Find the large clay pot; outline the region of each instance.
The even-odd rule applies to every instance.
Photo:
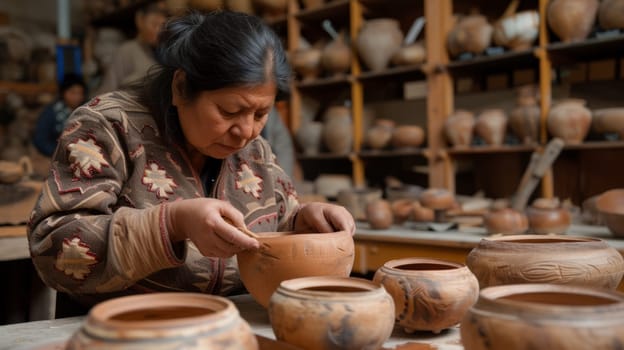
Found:
[[[291,57],[291,64],[296,72],[301,75],[303,81],[307,81],[312,80],[318,77],[321,71],[321,61],[322,49],[315,47],[308,47],[310,48],[299,49],[295,51]]]
[[[504,141],[507,125],[507,116],[502,109],[486,109],[479,114],[476,120],[474,128],[475,133],[483,139],[487,145],[498,146],[502,145]]]
[[[314,155],[318,153],[320,149],[322,131],[323,127],[323,123],[317,122],[311,121],[313,122],[307,122],[300,126],[295,135],[295,138],[299,145],[303,149],[303,153],[307,155]]]
[[[382,286],[364,279],[354,278],[337,278],[312,277],[294,279],[282,282],[271,298],[268,311],[271,324],[277,339],[304,349],[324,350],[337,349],[379,349],[391,334],[394,324],[394,304],[392,298]]]
[[[525,214],[516,210],[509,208],[501,208],[496,210],[493,210],[484,215],[484,225],[488,234],[494,234],[517,235],[526,233],[529,227],[528,219]]]
[[[340,106],[331,106],[326,112],[324,116],[324,125],[322,133],[323,141],[330,152],[336,154],[348,154],[352,149],[353,135],[351,120],[351,112],[348,107]]]
[[[541,234],[563,234],[567,231],[571,224],[571,214],[567,208],[562,207],[558,199],[554,199],[538,198],[526,210],[526,214],[528,218],[529,226],[532,233]]]
[[[354,243],[351,234],[345,230],[331,233],[287,233],[283,232],[262,234],[259,240],[262,245],[260,250],[251,250],[240,252],[237,256],[241,280],[254,299],[260,304],[267,307],[272,294],[282,281],[299,277],[318,276],[349,276],[354,260]]]
[[[613,189],[600,194],[596,199],[595,204],[601,218],[614,236],[619,237],[624,237],[624,189]]]
[[[554,137],[559,137],[569,144],[575,144],[582,143],[588,133],[592,118],[591,111],[585,107],[585,101],[581,99],[565,99],[553,105],[550,111],[547,122],[547,127],[550,134]]]
[[[451,55],[456,56],[462,53],[468,53],[479,54],[483,52],[486,48],[490,46],[493,30],[493,26],[489,24],[486,17],[482,15],[474,14],[461,17],[456,23],[448,35],[448,48]]]
[[[391,120],[385,119],[376,119],[373,126],[366,131],[365,138],[365,143],[372,149],[377,150],[385,148],[390,142],[392,138],[395,126],[395,122]]]
[[[537,349],[573,350],[582,349],[617,349],[620,344],[624,344],[624,294],[588,288],[545,284],[525,284],[500,286],[488,288],[481,291],[477,302],[466,314],[461,323],[460,331],[462,346],[467,350],[506,349],[506,350]]]
[[[599,6],[598,19],[600,27],[607,30],[616,29],[624,29],[624,0],[602,0]]]
[[[475,123],[474,113],[464,110],[457,110],[449,116],[445,122],[444,129],[446,137],[451,145],[457,148],[465,148],[471,145]]]
[[[442,260],[423,258],[405,258],[389,261],[376,271],[373,281],[384,286],[394,299],[396,322],[409,333],[418,330],[430,331],[437,333],[444,329],[449,328],[460,322],[468,308],[476,302],[479,290],[478,281],[469,269],[464,265]]]
[[[533,144],[537,142],[539,137],[540,117],[540,108],[537,101],[537,92],[535,86],[531,85],[520,87],[517,91],[516,107],[511,112],[508,120],[510,128],[517,137],[525,144]]]
[[[375,71],[385,69],[393,55],[398,51],[401,46],[404,37],[397,20],[389,18],[378,18],[366,21],[359,31],[356,41],[356,47],[360,56],[365,64],[370,70]]]
[[[72,336],[67,345],[67,350],[90,349],[132,350],[147,349],[233,349],[258,349],[258,343],[247,322],[241,318],[238,311],[232,302],[222,297],[195,293],[156,293],[123,297],[103,302],[92,308],[82,327]]]
[[[507,47],[514,51],[526,50],[531,48],[538,35],[539,29],[539,15],[537,11],[533,10],[520,12],[500,20],[495,23],[493,33],[493,39],[496,44]]]
[[[541,235],[516,235],[512,236],[493,237],[484,239],[467,255],[466,264],[478,279],[481,288],[503,284],[526,283],[547,283],[577,285],[613,289],[617,287],[624,273],[624,259],[619,252],[600,239],[580,237]]]
[[[387,200],[380,199],[369,202],[366,207],[366,219],[372,229],[387,229],[392,225],[393,221],[393,214],[391,204]]]
[[[584,40],[588,36],[592,29],[595,22],[599,4],[599,0],[551,0],[548,6],[547,13],[547,21],[549,26],[556,35],[564,42],[576,42]]]
[[[606,108],[593,110],[593,114],[591,126],[593,132],[601,134],[608,133],[617,133],[620,140],[624,140],[624,107],[617,108]]]
[[[423,143],[425,138],[425,134],[423,128],[417,125],[402,125],[396,127],[393,132],[391,141],[393,148],[408,148],[419,147]]]
[[[345,43],[344,36],[341,34],[323,48],[321,58],[321,65],[326,71],[335,76],[344,74],[349,70],[351,63],[351,48]]]

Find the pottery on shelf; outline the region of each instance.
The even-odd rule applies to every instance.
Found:
[[[600,3],[598,13],[598,20],[600,27],[606,30],[619,29],[624,29],[624,0],[602,0]]]
[[[376,271],[373,281],[384,286],[394,300],[395,307],[396,323],[410,333],[414,331],[430,331],[438,333],[459,323],[468,309],[476,302],[479,290],[478,281],[472,273],[465,265],[443,260],[424,258],[406,258],[388,261]]]
[[[392,138],[393,133],[395,126],[395,122],[391,120],[387,119],[375,119],[373,126],[366,130],[365,137],[365,142],[368,147],[374,150],[384,149],[390,142]]]
[[[618,251],[602,240],[596,238],[546,235],[516,235],[510,236],[493,237],[482,239],[479,243],[468,255],[466,259],[466,264],[478,279],[481,288],[505,284],[528,283],[547,283],[577,285],[601,288],[615,289],[620,282],[624,273],[624,259]]]
[[[517,91],[516,106],[510,113],[508,121],[511,131],[525,144],[533,144],[537,142],[539,138],[540,122],[540,108],[538,105],[538,95],[537,88],[533,85],[528,85],[518,88]]]
[[[487,145],[498,146],[502,145],[504,141],[507,125],[507,116],[502,109],[485,109],[477,116],[474,128],[475,133],[483,139]]]
[[[612,108],[597,109],[592,111],[593,113],[591,125],[591,128],[593,132],[601,134],[610,133],[616,133],[619,137],[620,140],[624,140],[624,107],[616,107]]]
[[[419,147],[423,143],[425,138],[425,134],[423,128],[417,125],[401,125],[394,128],[391,140],[391,143],[394,148],[412,148]]]
[[[612,234],[616,237],[624,237],[624,189],[614,189],[601,193],[596,199],[595,204],[601,218]]]
[[[391,207],[393,218],[395,224],[402,224],[411,218],[413,211],[413,201],[409,199],[399,199],[391,202]]]
[[[445,122],[444,129],[445,135],[448,141],[453,147],[460,148],[465,148],[470,146],[472,142],[473,132],[475,121],[474,115],[472,112],[464,110],[456,110],[449,116]]]
[[[382,191],[379,189],[366,188],[362,189],[356,188],[351,189],[346,189],[339,192],[337,196],[337,203],[347,209],[356,220],[366,221],[366,207],[369,203],[382,198]]]
[[[412,202],[412,217],[414,221],[419,222],[433,222],[435,219],[435,214],[433,209],[424,206],[418,201]]]
[[[321,64],[324,69],[332,75],[342,75],[349,71],[351,63],[351,48],[345,42],[344,36],[341,32],[338,36],[323,48],[321,56]]]
[[[32,164],[28,156],[23,156],[16,162],[4,160],[0,160],[0,184],[11,184],[19,182],[24,177],[32,174],[33,170]]]
[[[314,181],[315,192],[328,198],[336,198],[341,191],[351,189],[353,185],[352,183],[352,179],[350,176],[342,174],[320,174]]]
[[[318,77],[321,71],[321,62],[322,50],[319,48],[314,46],[307,48],[301,48],[295,51],[291,57],[291,64],[296,72],[301,75],[303,81],[307,81],[315,79]]]
[[[529,10],[520,12],[505,18],[501,19],[494,24],[493,37],[493,41],[498,45],[507,47],[514,51],[526,50],[532,47],[534,42],[537,38],[539,30],[539,15],[537,11],[533,10]]]
[[[351,111],[348,107],[342,106],[330,106],[324,114],[324,125],[322,133],[322,137],[325,145],[330,152],[336,154],[346,154],[352,150],[353,134],[351,119]]]
[[[584,40],[588,36],[592,29],[595,22],[599,4],[599,0],[553,0],[549,2],[547,10],[547,23],[554,33],[560,38],[562,42],[576,42]]]
[[[397,66],[414,65],[423,63],[426,59],[426,48],[423,41],[419,41],[409,45],[403,46],[393,55],[391,59],[391,63]]]
[[[510,208],[500,208],[502,209],[493,210],[485,214],[483,218],[486,231],[490,234],[519,235],[518,234],[525,234],[529,227],[528,218],[524,213]]]
[[[250,250],[239,252],[237,256],[241,280],[254,299],[263,306],[267,307],[272,294],[282,281],[299,277],[318,276],[349,276],[353,265],[354,257],[354,243],[351,235],[347,230],[329,233],[288,233],[284,232],[266,233],[261,233],[259,240],[262,246],[259,250]]]
[[[277,339],[303,349],[325,350],[336,349],[379,349],[392,333],[395,318],[393,299],[382,286],[365,279],[342,277],[312,277],[294,279],[282,282],[271,298],[268,310],[270,322]]]
[[[537,234],[563,234],[567,231],[571,224],[572,219],[569,210],[566,208],[562,207],[559,200],[555,198],[550,199],[544,198],[538,198],[530,206],[526,208],[526,214],[528,219],[530,231]]]
[[[323,123],[319,122],[311,121],[310,122],[306,122],[301,125],[295,134],[295,139],[301,148],[302,148],[305,155],[314,155],[319,153],[321,144],[321,138],[323,126]]]
[[[387,229],[392,225],[393,221],[393,214],[391,204],[387,200],[380,199],[369,202],[366,207],[366,219],[372,229]]]
[[[571,98],[562,100],[554,104],[550,110],[547,122],[547,127],[550,134],[554,137],[558,137],[564,140],[568,144],[577,144],[582,143],[588,133],[592,118],[591,111],[585,107],[585,101],[581,99],[573,99]]]
[[[398,20],[390,18],[377,18],[365,21],[358,34],[355,44],[358,54],[366,66],[373,71],[377,71],[385,69],[393,56],[400,48],[402,44],[404,36],[399,26]]]
[[[624,344],[624,294],[584,287],[543,284],[525,284],[523,285],[508,285],[487,288],[481,291],[477,302],[466,314],[460,325],[461,342],[465,350],[508,349],[552,349],[565,350],[588,349],[616,349],[620,344]]]
[[[448,34],[448,46],[449,52],[453,57],[463,53],[481,54],[490,44],[492,39],[493,27],[488,21],[485,16],[477,14],[462,16],[456,21],[455,25]]]
[[[66,349],[71,350],[87,349],[118,350],[161,349],[166,350],[183,349],[233,349],[254,350],[259,348],[255,337],[248,323],[240,317],[238,310],[230,300],[218,296],[195,293],[155,293],[116,298],[101,303],[92,308],[82,326],[68,341]]]

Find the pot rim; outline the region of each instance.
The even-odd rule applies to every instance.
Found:
[[[524,234],[522,235],[510,235],[494,237],[486,237],[481,239],[478,246],[507,245],[512,245],[516,247],[521,246],[526,246],[532,249],[536,247],[541,247],[554,244],[576,245],[580,243],[593,245],[608,246],[604,240],[595,237],[560,235],[538,234]]]
[[[443,259],[423,257],[410,257],[406,258],[394,259],[386,262],[382,267],[397,272],[399,271],[404,274],[411,274],[434,273],[438,274],[441,273],[454,273],[463,268],[467,268],[465,264],[455,262]],[[398,266],[407,265],[413,265],[416,264],[434,264],[449,268],[441,269],[422,269],[418,270],[402,269]]]
[[[299,239],[323,237],[328,237],[328,235],[336,236],[351,235],[345,230],[341,230],[339,231],[323,233],[313,232],[307,233],[291,231],[273,232],[263,232],[257,233],[259,237],[257,239],[261,242],[267,242],[270,246],[270,242],[279,239]]]
[[[298,298],[313,299],[318,301],[331,299],[332,300],[352,299],[354,297],[363,297],[373,295],[380,293],[387,294],[384,287],[382,285],[363,278],[332,276],[313,276],[309,277],[304,277],[286,280],[281,282],[275,293],[281,293],[291,297]],[[361,289],[361,291],[334,291],[312,290],[305,290],[312,287],[348,287]]]

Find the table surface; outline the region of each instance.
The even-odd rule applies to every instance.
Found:
[[[0,326],[0,350],[24,350],[36,348],[44,344],[55,343],[67,340],[82,324],[84,317],[74,317],[47,321],[39,321]],[[429,332],[419,332],[412,334],[407,334],[400,329],[396,327],[391,337],[384,344],[384,349],[393,348],[399,345],[410,343],[434,345],[438,350],[463,350],[459,338],[459,328],[455,327],[436,335]],[[248,295],[241,295],[229,298],[236,304],[242,317],[248,322],[255,333],[275,340],[266,310],[258,304]]]

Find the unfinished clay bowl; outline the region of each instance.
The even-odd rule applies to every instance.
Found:
[[[461,323],[460,333],[464,350],[504,349],[508,350],[535,349],[575,350],[580,349],[618,349],[624,342],[624,294],[585,287],[544,284],[525,284],[491,287],[481,291],[477,302],[466,314]]]
[[[484,215],[484,226],[489,234],[499,234],[510,235],[525,234],[529,226],[527,216],[522,212],[509,208],[502,208],[497,210],[492,210]]]
[[[600,215],[600,216],[613,235],[617,237],[624,237],[624,189],[614,189],[602,193],[596,200],[596,206]]]
[[[328,349],[379,349],[389,337],[393,329],[395,316],[393,299],[382,286],[365,279],[342,277],[310,277],[294,279],[282,282],[271,298],[268,311],[271,324],[277,339],[304,349],[323,350]]]
[[[624,275],[624,259],[619,252],[605,242],[597,238],[543,235],[515,235],[482,239],[478,245],[469,253],[466,259],[466,264],[478,279],[481,288],[505,284],[530,283],[547,283],[573,285],[581,285],[600,288],[615,289]]]
[[[395,307],[396,322],[409,333],[417,330],[430,331],[437,333],[444,329],[449,328],[460,322],[466,312],[477,300],[479,288],[477,279],[465,265],[443,260],[423,258],[405,258],[389,261],[376,271],[373,281],[382,284],[394,299]]]
[[[258,343],[247,322],[241,318],[234,304],[226,298],[196,293],[154,293],[116,298],[100,303],[91,309],[82,327],[72,336],[67,345],[67,350],[87,349],[118,350],[161,349],[165,350],[182,349],[258,349]]]
[[[354,243],[351,234],[345,230],[331,233],[289,233],[285,232],[267,233],[259,238],[262,248],[254,251],[250,250],[241,252],[237,256],[241,280],[254,299],[264,307],[268,306],[271,295],[282,281],[299,277],[318,276],[349,276],[353,265],[354,257]]]

